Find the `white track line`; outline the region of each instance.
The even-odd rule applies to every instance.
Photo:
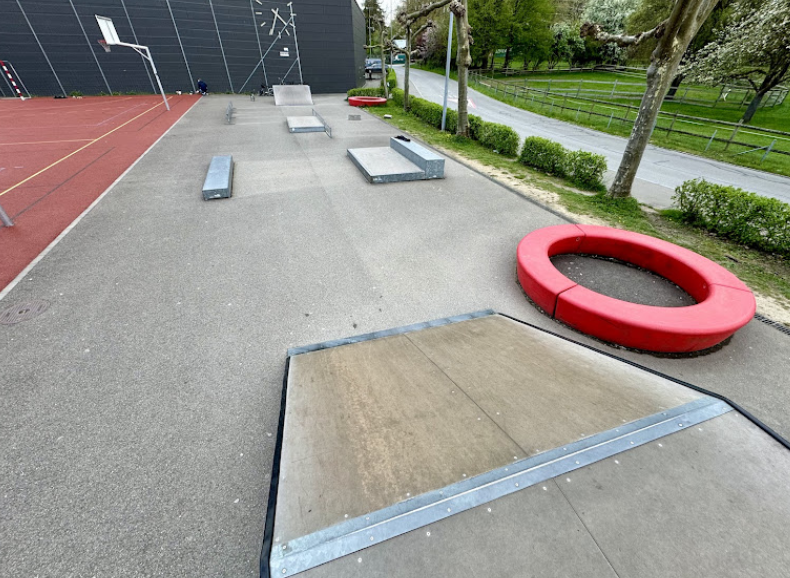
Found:
[[[181,117],[170,127],[137,159],[96,199],[65,229],[27,266],[0,292],[0,300],[1,302],[47,254],[101,201],[136,165],[141,160],[183,119],[200,100],[198,98]]]

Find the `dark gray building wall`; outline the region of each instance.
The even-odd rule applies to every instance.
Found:
[[[260,0],[0,0],[0,60],[11,61],[28,90],[33,94],[48,95],[77,91],[87,94],[115,92],[151,92],[156,90],[153,78],[143,59],[129,47],[114,47],[106,54],[96,41],[102,37],[93,15],[98,14],[112,18],[122,41],[149,46],[166,91],[192,91],[198,78],[204,78],[212,92],[251,92],[262,84],[300,83],[299,64],[295,62],[298,42],[303,80],[317,93],[343,92],[364,83],[364,17],[355,0],[293,0],[296,29],[284,26],[283,20],[289,21],[291,10],[285,1]],[[11,94],[5,82],[0,79],[0,92],[7,97]],[[264,55],[265,74],[259,63]],[[274,9],[284,20],[275,18]]]

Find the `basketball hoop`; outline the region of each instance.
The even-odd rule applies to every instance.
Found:
[[[104,51],[108,53],[111,52],[111,48],[104,39],[99,39],[98,42],[100,45],[104,50]]]

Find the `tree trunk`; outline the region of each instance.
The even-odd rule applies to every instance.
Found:
[[[682,82],[685,76],[681,74],[677,74],[672,81],[669,90],[667,94],[666,99],[670,100],[674,99],[676,93]]]
[[[661,105],[687,47],[716,4],[719,0],[678,0],[664,27],[656,48],[651,56],[651,63],[647,71],[647,87],[641,103],[638,115],[616,176],[609,192],[610,197],[629,197],[633,183],[644,152],[654,128]]]
[[[387,67],[385,59],[384,42],[384,35],[383,28],[380,28],[380,32],[381,36],[379,47],[380,47],[380,55],[382,66],[383,82],[384,94],[385,98],[389,99],[389,89],[388,82]]]
[[[746,110],[741,120],[741,123],[746,124],[750,122],[758,109],[761,102],[764,96],[768,90],[762,91],[762,86],[756,93],[755,97],[751,101]]]
[[[456,135],[469,136],[468,111],[468,70],[471,63],[467,0],[456,0],[451,3],[451,8],[456,16],[458,49],[457,50],[458,118]],[[452,5],[458,5],[454,11]]]
[[[504,61],[503,68],[506,69],[510,67],[511,57],[511,53],[512,49],[509,45],[506,49],[505,59]]]
[[[410,108],[409,99],[409,86],[411,47],[411,27],[409,24],[406,28],[406,37],[407,47],[405,65],[404,91],[403,104],[404,111],[408,112]]]

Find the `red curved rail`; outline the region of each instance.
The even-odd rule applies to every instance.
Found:
[[[348,103],[352,106],[378,106],[383,105],[387,103],[387,99],[382,97],[358,96],[353,97],[348,97]]]
[[[751,320],[756,310],[756,302],[750,289],[734,275],[719,265],[691,251],[665,241],[641,234],[606,227],[582,225],[561,225],[537,230],[523,238],[517,248],[518,278],[527,295],[547,313],[580,331],[606,341],[637,349],[659,352],[686,352],[697,351],[714,346],[733,334]],[[597,293],[579,285],[561,274],[550,261],[551,256],[567,253],[581,253],[615,258],[651,271],[675,283],[691,295],[698,303],[687,307],[661,307],[642,305],[619,300]]]

